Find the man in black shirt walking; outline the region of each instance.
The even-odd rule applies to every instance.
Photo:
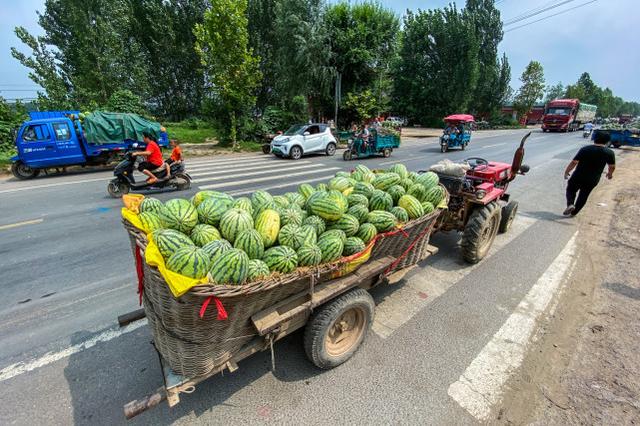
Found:
[[[608,165],[607,179],[611,179],[615,168],[615,156],[613,151],[605,146],[610,139],[610,135],[603,133],[596,133],[594,140],[594,145],[586,146],[580,149],[572,161],[570,162],[565,171],[565,179],[569,179],[566,191],[567,207],[563,213],[566,216],[575,216],[585,205],[590,193],[597,185],[603,172],[605,165]],[[575,168],[575,172],[571,173]]]

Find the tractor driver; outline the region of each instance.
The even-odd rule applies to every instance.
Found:
[[[157,143],[157,138],[152,132],[144,131],[143,134],[143,140],[147,146],[144,151],[133,152],[131,155],[134,157],[141,155],[145,157],[145,161],[141,162],[138,167],[138,170],[148,176],[147,183],[151,184],[156,183],[158,179],[152,172],[152,171],[164,165],[166,169],[167,177],[170,176],[170,166],[164,162],[160,148]]]

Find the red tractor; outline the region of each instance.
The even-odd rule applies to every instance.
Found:
[[[524,143],[531,133],[527,133],[522,139],[511,164],[488,161],[482,158],[472,157],[465,160],[469,165],[469,169],[464,176],[459,177],[438,173],[441,182],[447,189],[450,195],[448,210],[439,220],[438,229],[444,231],[454,230],[462,232],[461,246],[463,258],[470,263],[477,263],[487,254],[498,232],[504,233],[509,229],[518,210],[518,201],[511,200],[507,190],[509,184],[519,174],[524,175],[530,168],[522,163],[524,155]]]

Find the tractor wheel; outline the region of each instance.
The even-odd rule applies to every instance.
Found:
[[[518,201],[511,201],[502,208],[501,217],[499,229],[499,233],[506,233],[510,228],[517,213],[518,207]]]
[[[334,368],[348,360],[356,351],[364,339],[371,326],[373,320],[375,304],[370,294],[362,289],[356,288],[329,302],[320,309],[316,311],[306,326],[304,336],[304,343],[305,351],[309,360],[319,368],[324,369]]]
[[[494,240],[499,228],[501,217],[501,210],[497,203],[491,202],[485,206],[476,208],[472,213],[464,229],[461,242],[462,254],[464,260],[470,263],[477,263],[486,256]]]

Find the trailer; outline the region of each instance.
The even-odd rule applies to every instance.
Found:
[[[636,130],[626,129],[622,130],[604,129],[598,129],[593,132],[592,136],[592,140],[595,139],[596,133],[605,133],[609,135],[610,139],[607,146],[612,146],[618,148],[622,146],[631,146],[636,147],[640,146],[640,131]]]

